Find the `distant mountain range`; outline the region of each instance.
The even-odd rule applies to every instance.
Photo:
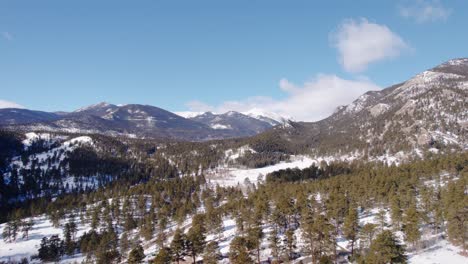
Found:
[[[232,111],[223,114],[186,112],[179,115],[154,106],[134,104],[122,105],[116,105],[103,102],[82,108],[70,113],[62,112],[53,113],[23,109],[0,109],[0,126],[13,129],[53,131],[88,133],[99,133],[111,135],[123,135],[136,137],[170,138],[184,140],[199,141],[251,136],[262,132],[288,121],[288,119],[257,111],[251,111],[245,114]]]
[[[52,113],[22,109],[0,109],[0,125],[6,128],[30,131],[54,131],[84,133],[96,133],[144,138],[169,138],[181,140],[198,141],[255,136],[254,140],[267,140],[264,145],[270,144],[273,140],[278,147],[282,143],[293,152],[309,151],[324,153],[345,153],[350,156],[352,152],[359,156],[372,155],[385,155],[398,152],[418,152],[424,149],[436,152],[443,147],[468,149],[468,58],[462,58],[449,61],[415,76],[407,81],[379,91],[370,91],[362,95],[349,105],[340,107],[329,117],[317,122],[295,122],[290,119],[255,109],[243,113],[231,111],[226,113],[198,112],[181,112],[173,113],[154,106],[133,104],[125,105],[117,105],[102,103],[82,108],[70,113],[59,112]]]

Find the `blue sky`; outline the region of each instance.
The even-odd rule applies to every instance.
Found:
[[[468,18],[463,10],[468,10],[468,1],[433,1],[413,0],[391,1],[281,1],[266,0],[206,1],[115,1],[49,1],[0,0],[0,100],[15,103],[31,109],[50,111],[63,110],[69,111],[98,102],[152,104],[172,111],[183,110],[246,110],[253,107],[295,116],[299,119],[312,120],[324,117],[339,104],[348,103],[366,89],[378,89],[403,81],[424,70],[452,58],[467,56],[468,36],[466,32]],[[302,108],[312,114],[301,114]]]

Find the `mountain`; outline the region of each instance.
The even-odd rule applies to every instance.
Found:
[[[106,103],[101,103],[87,107],[82,108],[68,114],[60,116],[60,118],[55,120],[30,124],[21,126],[22,129],[31,130],[62,131],[68,132],[97,133],[111,135],[124,135],[132,137],[146,137],[179,139],[196,141],[229,137],[229,135],[217,131],[205,125],[179,116],[163,109],[157,107],[146,105],[131,104],[118,106]]]
[[[272,120],[268,121],[251,117],[238,112],[232,111],[222,114],[213,114],[212,112],[208,112],[189,118],[191,120],[208,125],[212,129],[229,131],[237,135],[244,136],[251,136],[266,131],[274,126],[280,124]]]
[[[111,135],[124,135],[132,137],[170,138],[179,140],[200,141],[250,136],[263,132],[277,124],[274,120],[261,120],[236,112],[231,112],[219,115],[207,113],[186,118],[160,108],[152,106],[135,104],[117,105],[102,102],[76,110],[70,113],[62,112],[51,113],[19,109],[1,109],[0,114],[4,116],[0,124],[13,129],[65,132],[80,133],[95,133]]]
[[[55,120],[59,118],[58,114],[46,112],[29,110],[27,109],[7,108],[5,109],[0,109],[0,125],[8,125],[25,124],[30,123],[43,122]]]
[[[288,121],[293,120],[291,117],[284,116],[274,113],[265,111],[258,108],[254,108],[247,111],[240,112],[232,111],[228,112],[235,112],[261,121],[266,122],[270,124],[270,126],[274,126],[287,123]],[[175,112],[176,114],[189,119],[193,119],[201,115],[205,114],[210,113],[214,115],[223,115],[218,113],[208,112],[186,111],[180,112]]]
[[[259,144],[266,144],[273,139],[282,144],[280,149],[286,149],[291,152],[305,152],[317,155],[325,155],[340,156],[349,158],[370,157],[378,159],[391,159],[397,156],[421,156],[423,152],[451,151],[459,149],[464,150],[468,149],[468,99],[468,59],[454,59],[419,74],[404,82],[379,91],[370,91],[362,95],[349,105],[340,107],[329,118],[316,122],[294,122],[289,126],[281,126],[256,136],[253,140]]]
[[[288,116],[284,116],[274,113],[265,111],[261,109],[255,108],[251,109],[247,111],[241,113],[243,114],[260,120],[270,123],[273,127],[274,126],[281,124],[286,124],[291,120],[293,120],[293,118]]]

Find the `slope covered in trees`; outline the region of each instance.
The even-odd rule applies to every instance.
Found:
[[[429,247],[444,237],[459,248],[460,254],[467,248],[466,219],[466,188],[468,181],[468,157],[465,153],[442,156],[432,159],[395,166],[378,163],[357,163],[344,170],[338,165],[328,177],[312,179],[302,176],[291,181],[283,179],[282,173],[276,175],[284,180],[277,181],[273,180],[257,186],[246,193],[231,187],[227,188],[209,185],[202,175],[194,177],[176,177],[163,180],[155,176],[128,189],[125,179],[118,179],[106,187],[83,194],[65,194],[51,201],[37,201],[12,213],[7,226],[15,226],[15,222],[27,216],[46,213],[52,222],[63,229],[64,234],[59,240],[52,238],[45,239],[42,252],[53,252],[43,258],[61,257],[80,255],[98,263],[127,262],[137,263],[142,259],[155,263],[167,263],[181,260],[190,261],[206,259],[207,264],[226,261],[233,263],[254,263],[267,258],[285,261],[300,258],[305,262],[322,263],[348,259],[363,263],[405,263],[414,253]],[[89,226],[89,231],[79,237],[73,237],[73,223]],[[226,222],[230,218],[235,224],[235,233],[226,237]],[[310,170],[328,170],[315,167],[296,172],[292,175],[310,175]],[[367,215],[374,215],[372,223],[365,219]],[[12,242],[19,239],[5,234]],[[49,249],[58,245],[58,251]]]

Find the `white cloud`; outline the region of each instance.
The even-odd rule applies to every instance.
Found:
[[[25,107],[16,103],[4,100],[1,100],[0,98],[0,109],[7,108],[25,108]]]
[[[269,112],[276,113],[285,116],[290,116],[299,121],[316,121],[324,118],[332,114],[336,107],[350,103],[362,94],[370,90],[380,90],[380,87],[368,80],[347,80],[334,75],[319,74],[313,80],[306,82],[302,85],[298,86],[285,79],[281,79],[279,83],[279,87],[288,94],[284,99],[274,99],[270,97],[259,96],[246,98],[245,100],[224,102],[216,106],[211,106],[199,101],[192,101],[187,106],[193,111],[211,111],[221,113],[232,110],[241,112],[250,110],[254,108]]]
[[[437,0],[418,0],[414,1],[410,1],[411,3],[407,5],[399,7],[399,13],[402,17],[406,18],[413,19],[418,23],[431,22],[441,20],[445,20],[452,14],[452,10],[443,6],[441,2]]]
[[[330,36],[333,46],[337,48],[339,55],[339,61],[346,71],[353,72],[361,72],[365,70],[370,63],[390,58],[399,56],[408,46],[400,36],[390,30],[387,26],[369,22],[366,18],[362,18],[358,20],[351,19],[346,20],[339,26],[337,31],[331,33]]]
[[[9,32],[5,31],[1,33],[2,37],[6,40],[9,41],[13,40],[13,35]]]

